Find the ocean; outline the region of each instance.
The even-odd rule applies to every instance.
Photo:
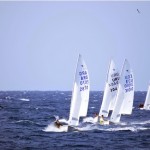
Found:
[[[1,91],[0,94],[0,150],[65,150],[98,150],[113,149],[124,150],[128,149],[137,150],[150,149],[150,111],[143,110],[139,110],[138,105],[145,102],[146,92],[135,92],[134,100],[133,109],[132,115],[122,115],[120,124],[116,125],[108,125],[104,126],[97,124],[93,124],[85,121],[93,117],[94,113],[99,111],[103,95],[103,92],[95,91],[90,91],[90,100],[88,109],[88,113],[86,118],[80,118],[81,131],[63,132],[58,132],[54,129],[53,124],[55,120],[55,116],[59,116],[61,120],[67,121],[69,116],[71,98],[72,92],[70,91]]]

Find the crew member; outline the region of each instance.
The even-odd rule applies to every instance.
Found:
[[[104,118],[102,114],[100,117],[100,124],[103,125],[104,123]]]
[[[58,128],[60,128],[60,126],[64,126],[59,122],[58,118],[55,122],[55,126]]]

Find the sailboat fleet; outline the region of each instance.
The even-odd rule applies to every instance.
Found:
[[[104,124],[115,123],[115,124],[120,122],[121,117],[122,113],[124,115],[131,115],[132,113],[133,104],[134,96],[134,75],[129,63],[127,59],[125,59],[122,68],[121,72],[120,74],[113,60],[111,60],[108,69],[105,86],[103,98],[99,113],[97,117],[94,122],[99,123],[100,118],[98,117],[102,116],[107,117],[110,113],[111,110],[112,112],[109,119],[110,120],[104,121],[103,125]],[[67,127],[67,131],[69,131],[70,127],[75,127],[79,125],[80,116],[85,117],[87,114],[89,100],[90,84],[90,80],[88,70],[86,64],[81,55],[79,55],[76,68],[74,82],[73,86],[71,103],[70,108],[70,113]],[[150,85],[149,85],[147,94],[144,106],[144,109],[150,109]]]

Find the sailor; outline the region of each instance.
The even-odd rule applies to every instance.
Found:
[[[60,126],[64,126],[59,122],[58,118],[54,123],[57,128],[60,128]]]
[[[102,114],[100,117],[100,124],[103,125],[104,123],[104,118]]]
[[[139,107],[139,108],[143,108],[144,106],[144,104],[140,104]]]

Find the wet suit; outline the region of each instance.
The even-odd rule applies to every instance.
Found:
[[[144,104],[140,104],[139,107],[139,108],[143,108],[144,106]]]
[[[101,116],[100,120],[100,124],[103,125],[104,124],[104,120]]]
[[[60,128],[60,126],[64,126],[57,120],[55,122],[55,126],[58,128]]]

